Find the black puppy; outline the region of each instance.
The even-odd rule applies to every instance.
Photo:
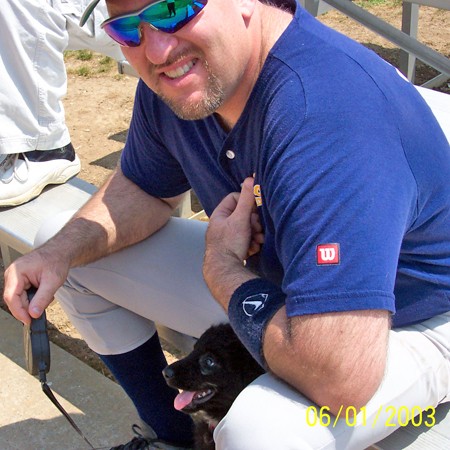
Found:
[[[215,447],[213,439],[213,431],[218,422],[226,415],[236,397],[247,385],[264,372],[260,365],[256,362],[241,343],[229,324],[222,324],[208,328],[196,343],[192,352],[184,358],[166,367],[163,372],[166,381],[169,386],[182,390],[175,400],[175,408],[193,416],[195,424],[195,445],[197,450],[213,450]]]

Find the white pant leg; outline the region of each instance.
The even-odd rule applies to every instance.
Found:
[[[0,29],[6,38],[0,40],[0,154],[18,153],[36,150],[49,150],[67,145],[71,140],[66,123],[62,99],[67,91],[67,78],[63,52],[67,49],[88,49],[99,52],[118,60],[124,59],[120,46],[111,40],[100,28],[100,24],[107,15],[105,3],[99,5],[84,27],[79,28],[79,20],[89,0],[72,0],[68,1],[56,0],[3,0],[1,4]]]
[[[435,116],[441,127],[450,144],[450,95],[440,92],[418,86],[415,86],[418,91],[427,103],[430,108]]]
[[[91,15],[83,27],[78,26],[80,19],[90,0],[71,0],[67,1],[59,0],[49,0],[53,6],[53,8],[65,17],[66,21],[66,26],[69,36],[69,40],[67,49],[74,50],[88,49],[109,56],[114,59],[120,61],[125,59],[120,46],[107,35],[100,27],[101,23],[109,17],[105,2],[100,2]]]
[[[154,321],[191,336],[199,337],[211,324],[228,321],[227,316],[213,298],[203,280],[202,269],[206,223],[192,220],[173,218],[164,228],[147,240],[81,268],[71,270],[66,284],[55,295],[71,321],[92,349],[99,354],[118,354],[132,350],[148,339],[154,332]],[[50,223],[46,225],[47,231],[39,233],[38,244],[44,241],[56,231],[63,223]]]
[[[386,373],[380,389],[366,406],[365,416],[361,412],[357,418],[356,426],[347,426],[346,421],[341,418],[333,428],[334,417],[331,416],[331,426],[308,425],[307,411],[311,404],[307,399],[284,383],[268,374],[261,376],[241,393],[226,416],[215,429],[214,436],[217,450],[271,450],[275,449],[290,450],[318,449],[325,450],[362,450],[392,433],[397,427],[385,426],[389,423],[398,424],[397,416],[400,410],[417,413],[418,408],[434,407],[445,401],[450,401],[450,312],[429,320],[421,324],[390,332],[388,363]],[[309,424],[313,423],[314,415],[309,414]],[[393,412],[396,418],[389,420]]]
[[[429,106],[447,138],[450,144],[450,95],[427,88],[415,85],[414,86]],[[409,82],[405,75],[396,69],[399,76],[408,82]]]
[[[63,54],[68,42],[68,38],[64,18],[50,6],[46,0],[3,0],[1,4],[0,27],[3,37],[0,42],[0,154],[24,152],[39,149],[51,149],[60,147],[70,142],[70,137],[65,122],[64,111],[60,100],[66,91],[66,78]]]

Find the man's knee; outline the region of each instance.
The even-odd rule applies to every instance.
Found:
[[[257,379],[239,395],[227,415],[218,425],[214,433],[214,437],[217,449],[266,450],[277,448],[303,450],[312,450],[318,448],[327,448],[327,443],[333,443],[334,439],[327,429],[313,429],[308,424],[306,418],[306,411],[310,404],[308,400],[286,384],[266,373]]]
[[[34,244],[34,248],[38,247],[44,243],[56,234],[70,219],[76,211],[70,210],[59,213],[47,220],[43,222],[35,237]]]

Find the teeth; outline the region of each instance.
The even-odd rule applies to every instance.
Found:
[[[202,398],[210,394],[211,392],[211,390],[205,390],[207,391],[197,392],[195,396],[197,398]]]
[[[174,70],[165,72],[165,75],[173,79],[180,77],[187,73],[194,65],[194,61],[190,61],[190,62]]]

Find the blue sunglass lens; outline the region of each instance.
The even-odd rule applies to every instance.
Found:
[[[205,6],[208,0],[175,0],[172,7],[171,5],[165,1],[159,4],[163,7],[160,15],[153,14],[148,16],[145,10],[141,17],[143,21],[151,23],[153,26],[161,31],[169,33],[173,33],[179,30],[191,20],[198,15],[198,14]]]
[[[123,46],[128,46],[132,47],[140,45],[140,37],[139,26],[142,21],[150,24],[159,30],[168,33],[173,33],[179,30],[196,16],[207,4],[207,0],[176,0],[172,1],[162,0],[148,6],[138,14],[117,18],[105,23],[103,27],[110,37]]]
[[[139,26],[140,22],[139,18],[135,16],[135,17],[120,18],[104,25],[104,29],[107,34],[114,40],[123,46],[130,46],[132,47],[140,45],[140,37]]]

